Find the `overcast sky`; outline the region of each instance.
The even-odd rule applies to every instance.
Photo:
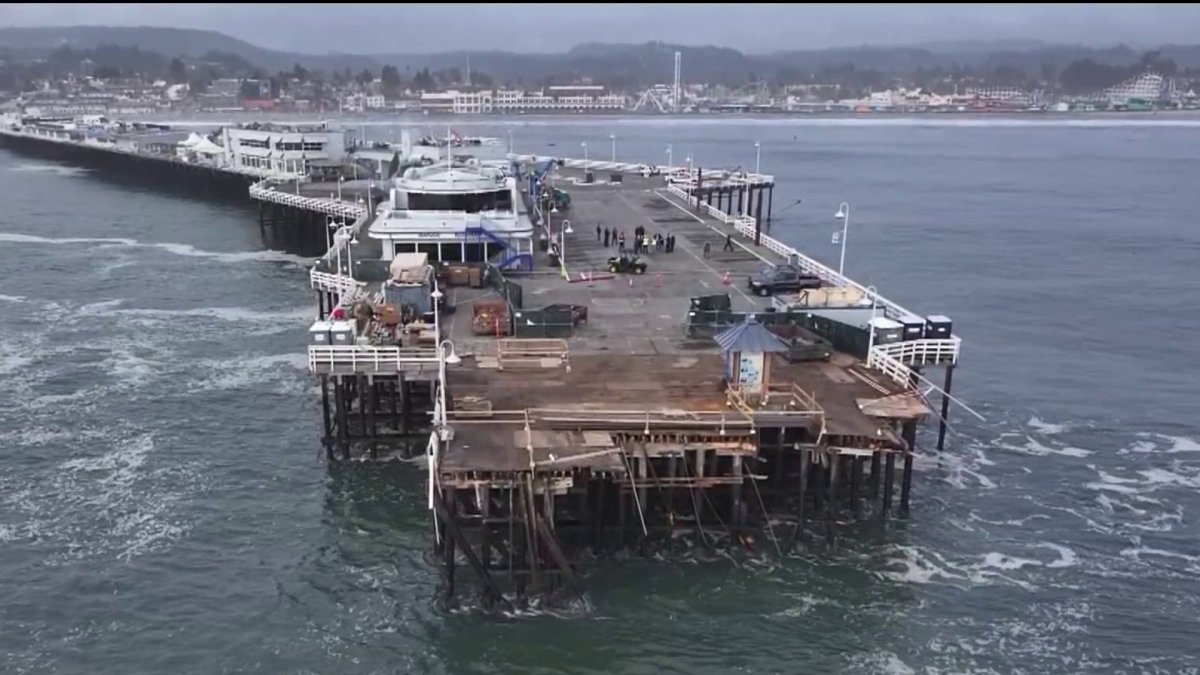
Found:
[[[0,4],[0,26],[93,25],[149,25],[217,30],[264,47],[300,52],[405,53],[470,49],[533,52],[560,51],[583,42],[639,42],[658,40],[689,45],[712,44],[754,52],[868,44],[888,45],[951,41],[1030,39],[1102,45],[1124,42],[1137,46],[1200,42],[1200,5],[1090,5],[983,4],[971,5],[603,4],[546,4],[505,3],[470,5],[386,5],[356,4],[294,5],[216,4]]]

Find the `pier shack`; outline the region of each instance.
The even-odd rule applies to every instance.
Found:
[[[535,226],[541,243],[530,266],[502,269],[493,261],[432,264],[411,283],[427,283],[432,301],[424,312],[388,303],[388,257],[380,241],[369,237],[371,215],[348,225],[310,277],[319,298],[309,369],[322,381],[325,443],[330,461],[375,461],[424,455],[428,463],[428,506],[447,596],[454,596],[464,564],[487,602],[582,587],[578,568],[588,556],[630,547],[647,552],[692,545],[779,550],[816,536],[835,541],[839,524],[854,518],[884,518],[909,511],[917,423],[940,418],[939,450],[943,441],[950,378],[962,345],[945,317],[922,318],[767,235],[760,196],[775,184],[769,176],[722,176],[706,191],[704,171],[687,169],[690,180],[666,182],[681,169],[518,157],[521,203],[511,207]],[[753,293],[747,280],[765,267],[790,263],[821,279],[821,287],[766,297]],[[720,209],[744,189],[741,213]],[[947,372],[941,389],[926,378],[935,367]],[[944,388],[940,417],[927,396]],[[637,235],[667,242],[634,249]],[[571,196],[565,209],[553,198],[561,189]],[[341,256],[373,264],[343,266]]]

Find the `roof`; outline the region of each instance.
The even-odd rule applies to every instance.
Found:
[[[714,336],[715,340],[722,350],[728,352],[767,353],[788,351],[788,347],[782,340],[770,332],[751,315],[742,323],[732,327]]]

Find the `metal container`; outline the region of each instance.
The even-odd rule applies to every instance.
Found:
[[[905,341],[922,339],[925,335],[926,320],[914,315],[907,315],[900,318],[899,321],[903,328],[903,340]]]
[[[309,344],[312,346],[330,346],[331,342],[330,330],[331,326],[330,322],[326,321],[315,321],[310,328],[309,337]]]
[[[349,321],[332,321],[330,325],[329,333],[330,337],[330,342],[332,346],[343,346],[347,347],[355,345],[355,330],[353,322]]]
[[[889,344],[903,341],[904,337],[904,329],[903,325],[896,321],[883,317],[877,317],[869,321],[869,330],[873,331],[874,336],[873,340],[875,345]]]
[[[928,339],[949,339],[952,335],[952,322],[950,318],[943,315],[931,315],[926,317],[924,337]]]

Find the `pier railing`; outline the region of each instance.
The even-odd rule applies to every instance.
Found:
[[[366,282],[358,281],[347,276],[319,271],[313,267],[310,271],[310,286],[314,289],[338,294],[343,302],[356,299],[365,293]]]
[[[266,179],[249,186],[250,198],[345,218],[357,219],[365,217],[369,212],[367,206],[322,198],[309,197],[288,192],[277,188],[283,186],[276,179]]]
[[[940,365],[956,363],[961,345],[961,339],[954,337],[944,339],[920,339],[872,346],[872,352],[877,354],[895,359],[907,365]]]
[[[863,306],[876,305],[885,317],[893,319],[919,315],[881,296],[872,288],[864,286],[800,252],[794,248],[762,232],[756,233],[756,219],[750,216],[727,214],[709,204],[702,202],[699,197],[675,184],[667,187],[668,193],[703,211],[720,222],[733,225],[735,231],[748,239],[756,239],[764,247],[805,271],[820,278],[827,286],[857,291]],[[877,368],[902,385],[909,386],[911,369],[907,365],[937,364],[950,365],[957,363],[961,348],[961,339],[953,335],[945,340],[917,340],[877,346],[868,355],[868,366]],[[778,311],[787,311],[793,304],[778,298],[771,302]]]
[[[543,165],[552,160],[557,161],[561,160],[564,167],[585,170],[640,174],[648,164],[620,162],[532,155],[516,155],[514,159]],[[752,186],[774,184],[774,176],[754,173],[741,173],[723,172],[715,169],[705,174],[705,185],[741,185]],[[657,165],[652,167],[662,177],[683,172],[695,173],[695,169],[684,166]]]
[[[392,373],[413,369],[420,370],[427,367],[437,368],[439,361],[436,350],[432,348],[379,347],[363,345],[351,346],[310,346],[308,350],[309,368],[311,373],[350,372]]]

